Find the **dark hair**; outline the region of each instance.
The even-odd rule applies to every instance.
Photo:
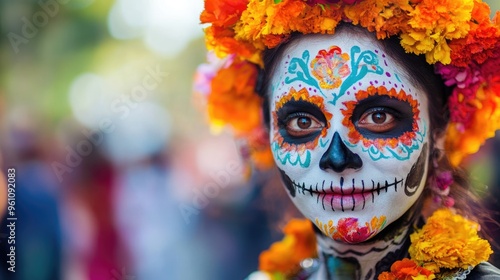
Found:
[[[446,86],[440,75],[435,73],[434,66],[427,63],[424,55],[407,54],[400,44],[400,38],[393,36],[384,40],[376,40],[377,44],[403,68],[408,79],[421,88],[426,94],[428,100],[431,136],[430,141],[429,171],[426,184],[430,184],[437,173],[444,171],[452,171],[454,182],[450,189],[450,196],[455,199],[455,208],[463,215],[478,222],[482,225],[491,219],[488,213],[482,205],[470,186],[467,175],[462,169],[453,167],[446,157],[444,152],[436,147],[435,141],[443,136],[449,121],[449,110],[447,101],[452,89]],[[268,88],[271,78],[275,70],[277,61],[291,44],[295,42],[302,34],[291,34],[289,40],[275,48],[266,50],[263,55],[264,67],[261,71],[257,91],[263,99],[263,113],[266,126],[270,125]],[[347,31],[362,35],[371,36],[375,39],[375,34],[370,32],[363,28],[347,23],[341,23],[336,29],[337,33]],[[423,197],[431,197],[430,188],[425,188]],[[483,232],[484,236],[489,236],[488,232]]]

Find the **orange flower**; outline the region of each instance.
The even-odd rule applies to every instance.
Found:
[[[415,279],[430,280],[435,278],[435,275],[430,271],[424,268],[419,266],[416,262],[407,258],[402,259],[404,260],[396,261],[391,267],[391,272],[385,272],[381,274],[378,278],[378,280],[398,280]]]
[[[241,13],[245,10],[249,0],[205,0],[205,8],[202,12],[200,16],[201,23],[212,23],[212,25],[223,27],[228,27],[235,24],[239,20]]]
[[[227,68],[224,68],[219,71],[212,81],[212,93],[208,97],[207,104],[209,117],[212,123],[219,126],[223,126],[227,124],[231,125],[237,135],[240,135],[252,130],[261,125],[261,115],[260,111],[261,105],[261,99],[254,91],[257,75],[257,69],[255,65],[247,62],[235,62]]]
[[[472,12],[472,20],[468,22],[471,30],[465,38],[454,40],[450,42],[452,64],[459,67],[467,67],[472,61],[481,64],[489,57],[493,56],[500,37],[500,28],[490,20],[490,9],[488,5],[478,0],[475,0],[474,4],[474,8]]]
[[[410,18],[409,14],[413,9],[407,0],[387,0],[383,1],[377,0],[365,0],[356,5],[345,7],[345,16],[354,22],[352,23],[356,25],[358,24],[366,28],[371,32],[376,32],[377,38],[384,39],[390,36],[398,34],[407,29],[407,23]]]
[[[316,254],[316,242],[313,228],[311,222],[306,219],[302,220],[294,219],[287,224],[284,229],[285,236],[282,240],[272,244],[269,250],[262,252],[259,258],[259,270],[266,271],[271,273],[280,272],[289,275],[296,273],[300,267],[299,266],[300,261],[306,258],[314,257]]]

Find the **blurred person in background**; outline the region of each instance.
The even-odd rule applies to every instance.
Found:
[[[6,237],[12,235],[11,230],[8,232],[4,231],[12,221],[4,217],[1,230],[7,234],[2,237],[0,245],[1,249],[1,260],[0,279],[26,279],[55,280],[60,279],[62,248],[61,229],[59,185],[51,172],[50,161],[51,146],[47,145],[51,137],[43,130],[46,126],[44,119],[39,117],[36,112],[28,112],[23,109],[19,108],[8,116],[10,121],[6,133],[6,137],[2,139],[9,149],[5,149],[4,159],[8,164],[7,168],[15,168],[15,207],[12,212],[8,212],[7,217],[15,217],[15,243],[9,243]],[[7,255],[12,253],[11,245],[15,245],[15,274],[8,270],[10,257]]]
[[[0,218],[1,216],[2,218],[7,210],[7,178],[4,174],[3,171],[0,170],[0,180],[2,180],[0,183]],[[4,167],[3,166],[0,161],[0,166]]]
[[[60,181],[61,188],[60,193],[61,221],[63,233],[63,256],[61,273],[64,279],[74,279],[110,280],[121,279],[127,275],[127,269],[130,269],[130,255],[121,237],[115,221],[113,213],[115,205],[114,197],[116,190],[116,178],[117,174],[112,163],[103,153],[101,144],[104,140],[104,134],[90,133],[81,133],[89,130],[70,119],[61,122],[58,132],[59,137],[55,151],[57,156],[52,163],[53,167],[59,164],[57,169],[52,170],[53,174],[57,174]],[[70,160],[75,162],[69,165]]]

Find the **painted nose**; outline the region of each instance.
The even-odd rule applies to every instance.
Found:
[[[338,173],[343,172],[346,168],[358,169],[362,167],[362,161],[358,154],[353,153],[343,142],[338,133],[339,132],[335,132],[331,143],[329,147],[322,157],[320,161],[320,168],[324,170],[330,169]]]

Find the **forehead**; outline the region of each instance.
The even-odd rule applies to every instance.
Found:
[[[417,95],[421,88],[410,79],[406,69],[397,60],[386,53],[373,34],[362,32],[349,32],[349,28],[332,35],[312,34],[299,37],[290,43],[278,60],[271,82],[271,91],[275,96],[283,94],[291,87],[307,87],[316,92],[334,92],[345,91],[340,94],[356,92],[358,88],[366,87],[370,85],[377,86],[383,85],[388,88],[404,89],[410,94]]]

